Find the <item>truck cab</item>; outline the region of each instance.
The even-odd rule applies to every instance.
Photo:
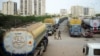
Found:
[[[71,35],[76,36],[81,36],[81,33],[82,29],[80,25],[72,25],[70,28],[70,35],[73,36]]]
[[[81,36],[82,26],[81,28],[82,20],[78,18],[72,18],[74,19],[70,19],[69,22],[69,32],[70,36],[79,36],[80,37]]]
[[[86,56],[100,56],[100,43],[90,43],[86,44],[83,48],[83,55]]]

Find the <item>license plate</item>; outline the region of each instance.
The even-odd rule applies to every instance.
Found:
[[[78,35],[78,32],[73,33],[76,35]]]

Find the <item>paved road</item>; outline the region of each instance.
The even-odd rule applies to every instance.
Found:
[[[92,38],[88,39],[81,37],[70,37],[68,34],[68,32],[66,26],[66,22],[68,21],[65,21],[61,24],[59,30],[60,28],[62,35],[61,33],[62,39],[63,40],[56,40],[55,41],[54,36],[50,36],[49,39],[49,43],[47,49],[47,51],[42,55],[45,56],[83,56],[82,49],[84,45],[85,44],[89,42],[100,42],[100,38],[99,37],[100,35],[95,35],[96,38]],[[65,29],[66,29],[66,30],[65,31]],[[98,38],[97,39],[97,37],[98,37]]]

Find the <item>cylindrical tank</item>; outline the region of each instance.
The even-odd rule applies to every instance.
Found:
[[[97,19],[85,19],[84,18],[83,23],[92,27],[99,27],[100,23],[99,25],[99,20]]]
[[[44,21],[44,23],[51,23],[53,26],[55,23],[55,21],[51,18],[46,18]]]
[[[90,19],[83,19],[83,23],[89,25],[90,25]]]
[[[14,28],[9,31],[5,33],[4,40],[3,44],[4,42],[4,47],[6,51],[12,54],[25,54],[29,53],[34,50],[39,43],[43,38],[45,36],[43,36],[45,33],[46,27],[44,23],[39,22],[39,23],[34,24],[26,27],[27,28]]]
[[[82,20],[80,19],[70,19],[69,22],[70,25],[81,25],[82,24]]]

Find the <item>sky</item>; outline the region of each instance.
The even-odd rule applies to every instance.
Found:
[[[59,13],[60,11],[60,9],[67,9],[68,12],[70,12],[71,6],[73,6],[77,5],[87,7],[94,8],[96,12],[96,13],[100,13],[100,0],[46,0],[46,13]],[[7,0],[1,0],[0,3],[0,11],[2,8],[2,2],[9,1]],[[20,0],[11,0],[18,3],[18,9],[21,9],[19,8],[20,4]]]

